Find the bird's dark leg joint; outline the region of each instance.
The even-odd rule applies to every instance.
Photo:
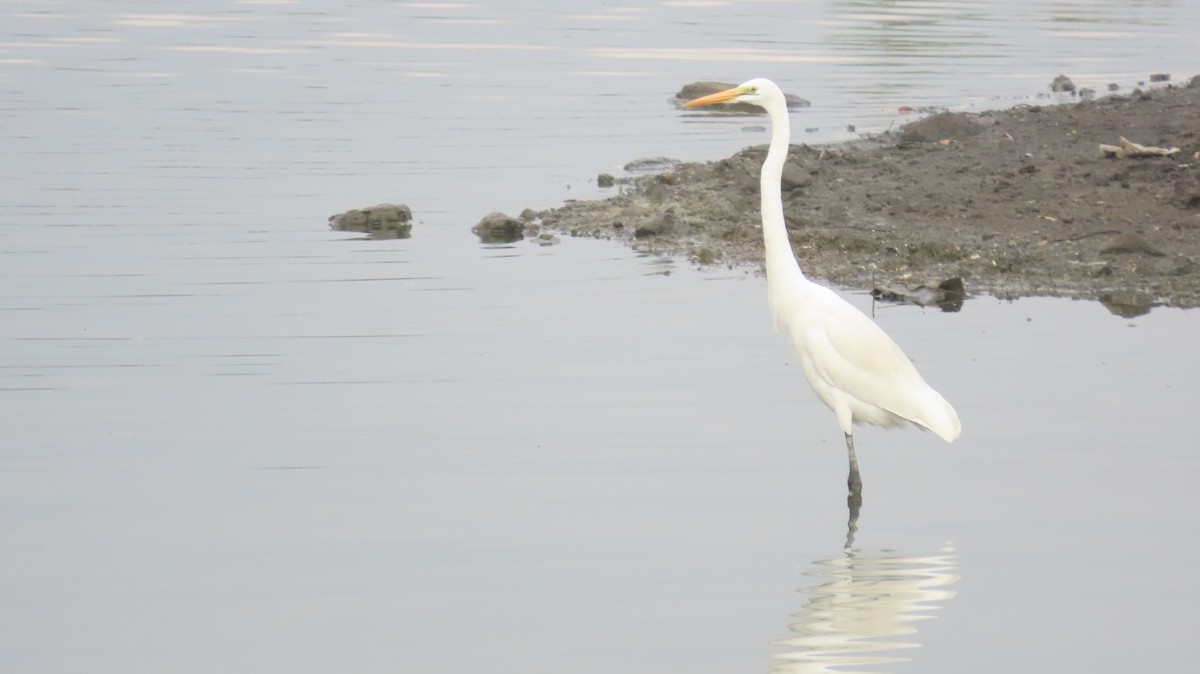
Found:
[[[861,478],[857,470],[852,470],[848,477],[847,484],[851,495],[858,495],[861,499],[862,483]]]

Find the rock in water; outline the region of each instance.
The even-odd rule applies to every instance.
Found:
[[[524,239],[525,224],[520,220],[499,212],[493,212],[484,217],[481,221],[472,228],[472,232],[479,236],[482,243],[510,243]]]
[[[383,239],[406,238],[411,237],[412,221],[412,213],[410,208],[403,204],[389,204],[385,203],[362,209],[353,209],[347,212],[330,216],[329,224],[332,229],[367,233],[370,237]]]
[[[648,175],[671,170],[683,163],[677,159],[666,157],[647,157],[633,160],[624,165],[624,170],[630,173]]]
[[[671,101],[678,107],[690,100],[736,87],[735,83],[704,81],[700,81],[684,85]],[[722,103],[713,105],[711,109],[759,115],[766,114],[761,107],[745,103]],[[793,94],[784,93],[785,99],[789,111],[811,106],[809,101]]]
[[[1065,75],[1059,75],[1050,83],[1050,89],[1055,92],[1069,92],[1073,93],[1076,89],[1075,85],[1070,78]]]

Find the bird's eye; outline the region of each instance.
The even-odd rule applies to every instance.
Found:
[[[756,94],[758,92],[757,87],[751,87],[746,90],[746,93],[752,94]]]

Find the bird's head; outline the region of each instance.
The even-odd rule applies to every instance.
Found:
[[[692,100],[684,104],[685,109],[720,103],[747,103],[766,108],[773,103],[785,104],[785,100],[782,92],[774,82],[763,78],[756,78],[743,83],[736,87]]]

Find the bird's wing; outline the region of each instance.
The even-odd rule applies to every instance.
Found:
[[[793,345],[797,350],[806,349],[815,373],[830,386],[860,401],[883,409],[928,428],[944,438],[957,436],[957,417],[944,399],[927,385],[913,364],[896,343],[871,319],[830,291],[815,311],[809,311],[792,329]]]

